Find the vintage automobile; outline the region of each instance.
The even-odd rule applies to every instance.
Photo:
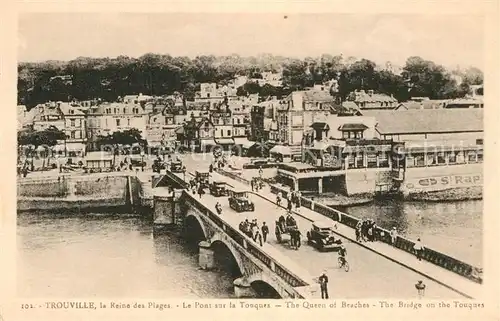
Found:
[[[232,209],[238,212],[253,211],[255,210],[255,206],[253,202],[249,200],[247,193],[248,192],[241,192],[231,191],[229,199],[229,204]]]
[[[293,230],[297,230],[298,226],[296,220],[290,215],[289,215],[285,218],[282,214],[279,218],[275,223],[275,235],[278,242],[279,243],[290,241],[290,232]]]
[[[311,230],[307,232],[307,239],[309,244],[310,244],[320,251],[324,251],[329,250],[337,251],[342,244],[342,239],[335,239],[333,230],[332,225],[327,222],[317,221],[313,222]]]
[[[176,161],[172,161],[170,165],[170,171],[174,173],[182,173],[183,169],[183,165],[181,161],[177,160]]]
[[[228,196],[228,191],[226,187],[226,183],[222,181],[214,181],[210,184],[209,191],[210,189],[210,194],[217,197],[224,196]]]
[[[210,174],[207,170],[207,172],[203,171],[195,171],[195,181],[200,184],[202,188],[209,188],[209,180]]]

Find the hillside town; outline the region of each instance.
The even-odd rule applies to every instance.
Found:
[[[333,299],[357,308],[372,297],[401,300],[399,306],[421,309],[423,300],[464,300],[484,298],[487,282],[483,257],[484,111],[483,41],[478,17],[468,19],[447,15],[399,15],[291,14],[211,14],[190,14],[32,14],[19,23],[19,33],[27,39],[25,48],[19,47],[17,73],[17,181],[18,291],[26,297],[141,297],[169,299],[232,298],[253,306],[252,298],[296,300]],[[438,308],[430,301],[426,308]]]
[[[300,148],[308,134],[323,131],[325,135],[318,140],[369,139],[386,138],[395,134],[408,136],[416,130],[427,136],[447,132],[454,136],[461,131],[469,132],[468,117],[457,116],[463,119],[463,127],[457,126],[450,133],[447,122],[439,123],[434,129],[424,122],[417,122],[413,115],[422,115],[424,120],[429,110],[439,118],[452,109],[457,109],[457,115],[463,115],[464,109],[483,108],[482,86],[474,86],[468,95],[461,98],[445,100],[435,100],[424,97],[411,97],[409,101],[399,102],[393,97],[370,90],[359,89],[350,93],[343,102],[336,96],[338,85],[335,79],[304,90],[294,91],[282,99],[273,96],[261,97],[257,94],[237,95],[238,88],[253,80],[240,76],[227,85],[212,83],[202,83],[193,101],[188,101],[179,93],[162,96],[151,96],[140,93],[127,95],[111,102],[104,102],[99,99],[88,101],[55,102],[51,101],[37,105],[28,111],[24,105],[18,105],[18,128],[20,132],[31,129],[37,131],[56,128],[64,133],[65,139],[58,140],[56,145],[48,147],[53,154],[74,157],[84,157],[87,152],[95,150],[99,140],[114,133],[134,129],[138,130],[145,144],[151,149],[163,147],[175,148],[180,146],[198,151],[205,150],[210,146],[220,146],[229,151],[232,146],[240,146],[248,152],[254,144],[265,142],[269,145],[284,146],[279,149],[290,151],[284,156],[300,157]],[[281,77],[279,73],[264,72],[259,80],[260,84],[280,85]],[[401,126],[398,133],[391,132],[391,123]],[[421,132],[414,126],[422,126]],[[483,128],[474,128],[479,132]]]

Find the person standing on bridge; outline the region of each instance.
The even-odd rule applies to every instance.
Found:
[[[269,228],[264,221],[263,224],[261,228],[262,232],[263,240],[265,244],[267,241],[267,236],[269,233]]]
[[[362,226],[362,222],[360,219],[356,225],[355,229],[356,241],[361,242],[362,240],[361,232]]]
[[[222,208],[220,203],[218,201],[215,206],[215,208],[217,212],[218,215],[221,215],[222,211]]]
[[[281,193],[278,193],[276,197],[276,203],[278,208],[282,207],[281,206]]]
[[[421,242],[421,240],[422,239],[418,238],[413,247],[416,253],[416,255],[419,261],[421,261],[421,258],[424,248]]]
[[[328,276],[326,275],[326,271],[323,271],[323,273],[319,278],[320,287],[321,293],[321,298],[324,299],[329,299],[328,292]]]
[[[397,237],[398,236],[397,233],[396,227],[393,227],[390,233],[391,238],[391,242],[394,247],[396,245]]]
[[[425,294],[425,290],[426,286],[423,282],[424,281],[419,280],[415,285],[415,287],[417,290],[419,299],[421,299],[423,298]]]
[[[290,197],[290,193],[289,196],[287,199],[287,209],[289,213],[292,211],[292,202]]]

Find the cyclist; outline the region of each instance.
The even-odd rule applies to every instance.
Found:
[[[339,251],[338,250],[339,259],[340,259],[342,263],[342,267],[344,264],[345,266],[346,260],[347,251],[344,245],[341,245]]]

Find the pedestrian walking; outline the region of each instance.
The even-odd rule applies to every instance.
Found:
[[[292,203],[290,199],[287,199],[287,208],[288,212],[291,212],[292,210]]]
[[[269,233],[269,228],[264,221],[263,224],[261,228],[262,232],[263,239],[264,243],[267,242],[267,236]]]
[[[418,238],[413,247],[415,251],[417,257],[420,262],[421,260],[421,258],[424,248],[421,242],[421,240],[422,239]]]
[[[294,230],[290,230],[289,234],[290,236],[290,247],[293,249],[295,249],[296,245],[296,235]]]
[[[326,271],[323,271],[323,273],[319,278],[320,287],[321,291],[321,298],[324,299],[329,299],[328,292],[328,276],[326,275]]]
[[[252,237],[253,240],[256,241],[257,236],[259,232],[259,229],[256,223],[254,222],[256,221],[252,221],[251,227]]]
[[[263,246],[263,241],[262,236],[257,226],[254,237],[254,242],[255,242],[259,241],[258,242],[261,247]]]
[[[255,183],[254,182],[254,178],[252,178],[250,182],[251,183],[251,187],[252,191],[254,191],[254,187]]]
[[[295,229],[294,234],[295,232],[295,249],[298,250],[301,246],[301,233],[299,229]]]
[[[201,186],[200,184],[198,190],[199,197],[201,200],[202,195],[205,193],[202,187]]]
[[[417,290],[418,295],[419,299],[421,299],[423,298],[425,294],[425,290],[426,286],[423,282],[424,281],[419,280],[415,285],[415,287]]]
[[[299,213],[300,212],[301,202],[301,195],[300,191],[297,191],[296,194],[296,209]]]
[[[263,176],[263,170],[261,165],[259,168],[259,176],[261,180]]]
[[[280,193],[279,193],[276,198],[276,203],[278,208],[281,207],[281,197]]]

